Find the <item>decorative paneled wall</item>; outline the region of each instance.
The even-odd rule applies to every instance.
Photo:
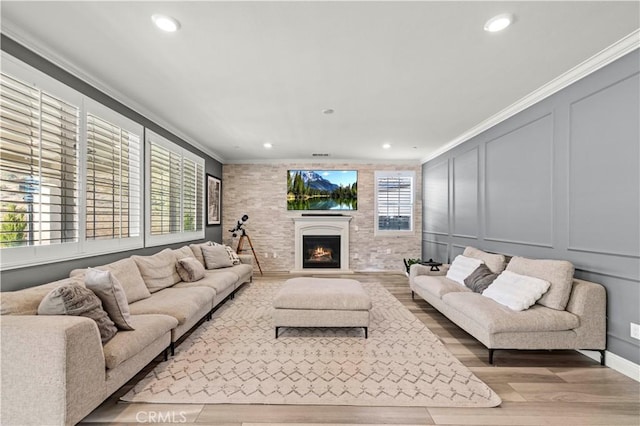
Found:
[[[294,269],[294,224],[292,218],[301,215],[301,211],[288,211],[286,201],[286,172],[291,169],[342,170],[358,170],[358,210],[342,212],[353,217],[350,223],[350,268],[355,271],[404,271],[403,258],[420,257],[422,224],[421,205],[422,181],[420,164],[296,163],[286,164],[227,164],[223,166],[223,241],[235,248],[239,238],[233,239],[228,229],[232,229],[238,219],[244,214],[250,215],[246,228],[257,253],[263,271],[289,271]],[[408,236],[374,236],[374,171],[416,171],[414,233]]]
[[[578,277],[604,284],[608,295],[608,350],[636,364],[640,364],[640,342],[630,337],[630,322],[640,323],[640,100],[639,54],[637,50],[423,165],[423,256],[448,262],[470,245],[491,251],[534,258],[566,259],[574,263]]]

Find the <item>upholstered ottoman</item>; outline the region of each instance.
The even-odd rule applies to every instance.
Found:
[[[357,280],[348,279],[298,277],[287,280],[274,299],[273,303],[274,313],[275,336],[277,339],[279,327],[364,327],[365,338],[368,338],[369,314],[372,305],[370,297]]]

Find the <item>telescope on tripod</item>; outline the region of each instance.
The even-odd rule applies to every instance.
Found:
[[[256,253],[252,244],[251,240],[244,227],[249,218],[247,214],[244,214],[233,229],[229,230],[234,238],[240,235],[240,239],[235,252],[239,254],[243,251],[247,251],[244,248],[244,240],[248,241],[249,245],[259,269],[261,275],[263,275],[262,269]]]

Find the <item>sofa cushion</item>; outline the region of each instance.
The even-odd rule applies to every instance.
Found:
[[[111,369],[116,367],[145,349],[146,347],[178,325],[178,321],[173,317],[166,315],[135,315],[131,317],[131,323],[135,330],[119,332],[103,348],[106,368]]]
[[[229,267],[233,266],[232,261],[225,247],[221,245],[217,245],[215,246],[205,246],[201,248],[203,256],[205,261],[205,265],[207,269],[216,269]]]
[[[164,288],[169,287],[181,281],[175,265],[176,261],[172,249],[165,249],[151,256],[141,256],[135,255],[131,257],[138,266],[143,279],[147,287],[152,294]]]
[[[498,274],[504,270],[506,265],[506,259],[504,255],[488,253],[473,247],[467,246],[462,254],[465,256],[470,257],[482,260],[492,272]]]
[[[574,266],[568,261],[536,259],[529,259],[521,257],[513,257],[507,266],[508,271],[541,279],[551,283],[549,290],[538,300],[538,304],[554,309],[561,310],[565,309],[569,300],[573,283]]]
[[[213,270],[207,270],[205,274],[205,278],[201,281],[217,290],[215,291],[220,294],[224,291],[229,287],[234,287],[234,286],[238,279],[238,275],[228,268],[223,269]]]
[[[133,330],[133,326],[130,323],[130,314],[125,292],[119,282],[110,271],[104,271],[97,269],[89,268],[85,275],[85,285],[99,297],[105,310],[111,319],[120,330]]]
[[[77,276],[53,282],[46,284],[28,288],[22,290],[7,292],[0,292],[0,315],[36,315],[40,303],[43,299],[48,294],[55,288],[65,285],[76,285],[85,287],[83,278]]]
[[[441,299],[446,294],[452,292],[470,292],[470,289],[455,282],[443,276],[420,275],[415,277],[413,281],[414,285],[427,292]]]
[[[123,288],[127,298],[127,302],[130,304],[148,297],[151,295],[144,281],[136,262],[131,258],[126,258],[109,264],[94,267],[97,269],[111,271]],[[83,280],[87,269],[77,269],[70,272],[71,277],[81,276]]]
[[[91,319],[95,321],[98,327],[103,345],[109,341],[118,331],[114,323],[109,317],[102,307],[100,299],[90,290],[84,287],[73,285],[64,285],[56,288],[51,291],[43,298],[38,307],[37,315],[60,315],[83,316]]]
[[[202,247],[207,246],[211,246],[214,244],[211,242],[207,241],[207,242],[196,244],[190,244],[189,246],[193,253],[194,257],[199,260],[202,264],[203,266],[205,265],[205,261],[202,252]]]
[[[188,257],[195,258],[193,252],[189,246],[184,246],[182,247],[177,249],[173,249],[172,251],[176,260],[182,259]]]
[[[463,255],[458,255],[451,264],[449,269],[446,274],[447,278],[459,284],[464,286],[464,279],[468,277],[483,261],[475,258],[467,257]]]
[[[489,333],[516,332],[559,331],[571,330],[579,326],[580,322],[578,317],[570,312],[555,310],[536,304],[529,309],[522,311],[514,311],[480,294],[472,292],[453,292],[443,296],[443,302],[485,328]]]
[[[464,279],[465,286],[469,288],[473,291],[477,293],[482,293],[498,276],[498,274],[494,274],[484,263],[477,267],[468,277]]]
[[[543,280],[533,277],[517,274],[510,271],[503,271],[498,277],[481,295],[492,299],[499,303],[508,307],[513,310],[518,311],[526,310],[531,306],[549,289],[550,285],[548,281]]]
[[[201,280],[205,275],[205,269],[203,265],[194,257],[185,257],[177,261],[178,272],[184,282],[195,282]]]
[[[192,319],[195,314],[204,306],[211,306],[216,292],[210,288],[199,286],[198,287],[182,288],[166,288],[153,293],[151,297],[140,301],[130,305],[131,315],[150,314],[163,314],[171,316],[178,320],[179,326]]]
[[[236,274],[226,269],[220,269],[216,270],[209,270],[205,271],[205,277],[196,282],[183,282],[175,285],[174,288],[188,288],[200,286],[207,287],[215,290],[217,295],[221,295],[227,291],[229,287],[233,288],[238,279]]]

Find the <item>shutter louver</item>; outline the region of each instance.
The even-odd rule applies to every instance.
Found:
[[[0,145],[0,183],[2,190],[0,247],[33,245],[45,245],[78,241],[78,164],[79,108],[36,88],[2,73],[0,83],[0,128],[1,132]]]
[[[114,239],[140,236],[140,189],[140,156],[140,142],[139,137],[92,114],[87,114],[87,178],[86,239]]]
[[[192,233],[198,232],[203,233],[204,161],[192,155],[188,154],[181,148],[158,136],[154,135],[148,139],[150,193],[149,198],[150,205],[149,236],[154,237],[166,236],[172,234],[176,235],[176,239],[160,239],[156,241],[178,241],[187,238],[186,234],[190,234],[192,239],[201,237]],[[184,238],[177,235],[184,233]]]
[[[377,180],[377,212],[378,230],[383,231],[410,231],[412,228],[413,202],[412,190],[412,178],[407,176],[399,177],[379,177]]]

